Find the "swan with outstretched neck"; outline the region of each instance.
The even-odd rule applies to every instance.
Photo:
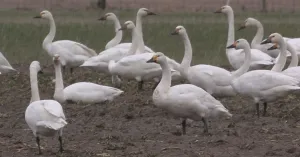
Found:
[[[207,119],[220,116],[224,116],[228,118],[232,118],[232,114],[217,100],[208,93],[201,88],[191,84],[182,84],[176,85],[171,87],[171,70],[166,57],[163,53],[159,52],[152,54],[152,58],[146,62],[150,64],[157,63],[161,66],[162,70],[162,77],[159,83],[155,89],[152,97],[154,105],[165,110],[170,113],[178,117],[182,118],[182,134],[186,134],[186,119],[191,119],[197,121],[202,121],[204,124],[204,133],[208,133]]]
[[[59,151],[63,153],[62,136],[62,130],[67,124],[63,109],[60,103],[54,100],[40,100],[38,85],[38,80],[37,76],[41,71],[40,63],[37,61],[33,61],[30,66],[30,74],[31,94],[31,98],[30,103],[25,112],[25,120],[29,127],[32,131],[36,139],[36,141],[39,150],[39,154],[41,154],[40,141],[40,136],[48,136],[53,137],[58,131],[59,135],[59,139],[60,147]]]

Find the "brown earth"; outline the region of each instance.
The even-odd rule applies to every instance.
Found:
[[[199,122],[188,122],[187,135],[180,135],[181,128],[180,119],[176,118],[153,105],[151,98],[152,93],[151,84],[146,84],[144,92],[136,93],[136,82],[124,83],[122,89],[126,92],[113,102],[94,105],[74,104],[64,105],[63,107],[69,124],[65,127],[63,139],[65,152],[61,155],[57,153],[59,144],[57,138],[41,138],[42,153],[46,157],[58,156],[69,157],[138,157],[260,157],[267,156],[300,157],[300,112],[299,99],[293,95],[284,100],[269,105],[268,113],[266,117],[257,118],[254,114],[254,106],[250,100],[238,97],[221,99],[222,103],[234,114],[232,120],[210,120],[209,129],[211,136],[203,134],[203,124]],[[19,74],[0,75],[0,91],[1,95],[0,104],[0,157],[31,157],[38,156],[35,140],[24,119],[24,113],[30,99],[30,88],[28,70],[29,65],[12,65],[19,70]],[[91,81],[111,86],[109,76],[101,76],[89,70],[77,69],[73,77],[65,75],[65,85],[79,81]],[[45,73],[39,76],[39,87],[42,99],[51,99],[54,91],[54,85],[51,81],[53,77],[53,68],[51,66],[44,69]]]

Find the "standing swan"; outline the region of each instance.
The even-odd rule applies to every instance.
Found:
[[[186,119],[191,119],[197,121],[203,120],[204,125],[204,132],[208,133],[207,118],[219,116],[232,117],[228,110],[217,100],[211,96],[211,95],[200,88],[191,84],[184,84],[176,85],[171,87],[171,71],[169,66],[167,62],[167,59],[163,53],[157,52],[153,56],[147,63],[156,63],[160,64],[163,72],[162,77],[160,82],[155,89],[153,93],[153,101],[156,106],[160,108],[164,109],[173,114],[183,119],[182,124],[182,134],[186,134]]]
[[[94,104],[92,103],[98,103],[106,101],[111,101],[116,97],[123,93],[123,91],[112,87],[100,85],[94,83],[88,82],[81,82],[75,83],[64,88],[62,75],[61,70],[61,66],[60,62],[59,55],[55,54],[53,59],[54,63],[55,71],[55,86],[54,99],[61,103],[63,103],[67,101],[78,102]]]
[[[38,83],[37,74],[41,71],[40,64],[38,61],[33,61],[30,66],[30,72],[31,94],[31,99],[30,103],[25,112],[25,120],[28,125],[36,138],[36,142],[38,146],[39,152],[39,154],[41,154],[40,143],[40,135],[45,136],[54,136],[58,131],[59,133],[59,138],[58,138],[60,145],[60,152],[64,151],[63,150],[62,139],[62,130],[65,125],[67,125],[66,119],[61,104],[54,100],[40,100],[39,92],[38,87]]]
[[[119,30],[121,27],[119,20],[115,14],[113,13],[106,13],[105,15],[98,19],[102,21],[109,20],[114,22],[114,28],[116,33],[115,37],[106,44],[105,49],[107,49],[117,46],[115,47],[120,48],[129,49],[130,48],[132,43],[121,43],[120,45],[121,39],[122,41],[123,34],[122,30]],[[154,52],[149,47],[145,46],[145,52]],[[153,12],[149,13],[147,13],[147,15],[151,15],[151,13],[154,14]]]
[[[46,10],[41,12],[39,16],[33,17],[36,18],[41,18],[46,19],[49,21],[50,27],[50,31],[48,35],[45,38],[42,45],[44,50],[46,50],[48,54],[52,57],[57,53],[61,56],[61,60],[60,60],[63,66],[69,66],[72,74],[73,68],[76,67],[80,66],[84,61],[93,56],[97,55],[95,51],[80,43],[68,40],[61,40],[53,42],[56,32],[56,28],[54,19],[52,15],[49,11]]]
[[[251,61],[250,70],[260,69],[268,67],[274,64],[275,59],[271,57],[265,53],[260,51],[260,50],[255,49],[251,49]],[[234,31],[234,15],[233,11],[231,7],[227,5],[225,5],[215,12],[216,13],[224,13],[227,15],[228,19],[229,28],[228,29],[228,36],[226,46],[227,46],[231,45],[234,41],[235,40]],[[244,60],[245,52],[244,54],[242,50],[229,49],[226,49],[226,54],[229,61],[229,62],[234,69],[238,69],[243,64]]]

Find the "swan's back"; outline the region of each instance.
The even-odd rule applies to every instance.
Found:
[[[111,101],[116,97],[123,93],[123,91],[116,88],[101,85],[89,82],[80,82],[67,86],[64,90],[64,95],[66,100],[71,100],[77,102],[82,102],[97,103],[107,101]]]
[[[81,55],[89,57],[95,56],[98,54],[95,51],[80,43],[69,40],[58,40],[60,41],[56,41],[52,43],[52,46],[57,47],[69,49],[67,50],[69,51],[74,55]]]

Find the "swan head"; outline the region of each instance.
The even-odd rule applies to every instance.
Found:
[[[159,64],[168,62],[167,61],[166,56],[161,52],[158,52],[154,53],[153,57],[149,60],[148,59],[147,63],[158,63]]]
[[[224,5],[226,6],[223,6],[219,9],[214,12],[215,13],[223,13],[227,14],[234,11],[232,9],[229,5]]]
[[[113,13],[106,13],[106,14],[98,19],[98,20],[103,21],[107,20],[111,20],[111,21],[116,19],[117,18],[115,14]]]
[[[272,33],[269,37],[261,42],[261,44],[274,43],[278,43],[276,44],[284,42],[284,40],[281,34],[277,33]]]
[[[248,18],[243,22],[238,30],[241,30],[246,28],[247,27],[252,26],[256,26],[256,23],[259,22],[255,19],[250,17]]]
[[[57,54],[56,53],[53,57],[53,60],[54,64],[59,64],[60,62],[60,58],[59,60],[60,56]]]
[[[148,10],[147,8],[140,8],[137,13],[138,16],[144,16],[151,15],[155,15],[157,14],[153,12]]]
[[[40,15],[33,17],[36,18],[41,18],[48,19],[52,18],[52,15],[50,11],[46,10],[45,10],[41,12],[40,11]]]
[[[228,49],[233,48],[237,49],[241,49],[250,48],[250,46],[247,40],[245,39],[239,39],[237,40],[231,45],[226,48]]]
[[[186,33],[186,29],[182,26],[177,26],[174,31],[174,32],[171,33],[171,35],[181,35],[185,33]]]
[[[131,21],[126,21],[121,27],[119,30],[123,30],[130,29],[131,30],[135,28],[135,24]]]
[[[42,69],[39,62],[37,61],[33,61],[32,63],[31,61],[30,67],[30,71],[33,70],[41,74],[42,73],[43,73]]]

